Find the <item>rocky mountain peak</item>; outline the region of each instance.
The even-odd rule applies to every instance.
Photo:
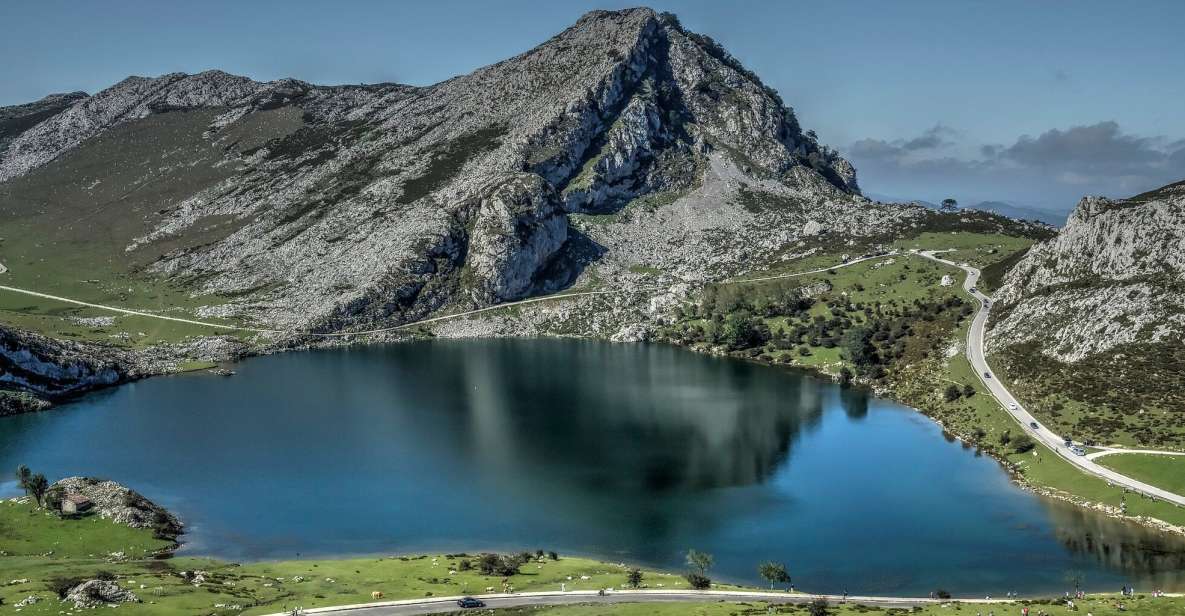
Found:
[[[152,160],[151,144],[192,154],[192,160],[171,153],[163,165],[144,165],[144,177],[184,177],[134,210],[141,225],[113,259],[143,262],[145,272],[197,283],[195,291],[237,298],[218,314],[238,314],[264,322],[335,329],[413,319],[452,304],[484,305],[571,285],[594,260],[612,276],[651,261],[678,275],[699,278],[782,248],[813,218],[831,220],[830,229],[863,233],[876,218],[905,219],[917,212],[874,207],[860,197],[853,166],[803,130],[780,96],[709,37],[686,30],[673,15],[640,9],[590,12],[567,29],[522,54],[434,85],[319,86],[292,79],[263,83],[217,71],[129,78],[93,96],[76,101],[16,136],[0,154],[0,181],[14,200],[46,182],[73,187],[82,208],[94,198],[90,186],[116,187],[130,178],[64,177],[78,151],[98,147],[97,158],[116,155],[107,148],[138,148],[129,161]],[[573,228],[573,216],[613,217],[643,202],[669,206],[627,227]],[[149,131],[132,139],[101,139],[123,131]]]

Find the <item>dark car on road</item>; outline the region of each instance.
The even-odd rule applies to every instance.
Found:
[[[478,608],[485,607],[486,604],[481,600],[471,597],[464,597],[456,601],[457,605],[462,608]]]
[[[985,371],[983,374],[985,378],[991,378],[991,377],[990,373]]]
[[[1039,429],[1039,426],[1037,422],[1030,422],[1030,427],[1035,430]]]

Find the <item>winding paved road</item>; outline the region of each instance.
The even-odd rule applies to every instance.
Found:
[[[969,331],[966,347],[966,355],[980,380],[1001,405],[1021,426],[1024,431],[1044,444],[1051,450],[1083,471],[1142,494],[1185,506],[1185,497],[1136,480],[1099,465],[1087,456],[1076,455],[1065,445],[1064,438],[1038,422],[1007,389],[994,375],[986,359],[984,348],[985,327],[990,311],[990,297],[977,290],[976,286],[981,272],[976,268],[954,262],[937,256],[935,251],[921,251],[919,255],[962,270],[966,272],[963,288],[979,302],[979,309],[975,316]]]
[[[843,601],[844,597],[833,595],[792,594],[781,592],[743,591],[618,590],[608,592],[605,596],[598,596],[596,591],[534,592],[507,594],[473,595],[486,603],[487,608],[504,608],[525,606],[671,602],[749,601],[804,604],[820,597],[832,602]],[[301,614],[347,613],[353,616],[406,616],[460,611],[456,602],[460,596],[425,599],[418,599],[304,609]],[[845,601],[872,606],[906,608],[914,606],[944,602],[936,599],[899,597],[867,597],[849,596]],[[960,599],[959,602],[982,603],[1000,603],[1005,602],[980,599]],[[290,616],[292,612],[282,612],[268,616]]]

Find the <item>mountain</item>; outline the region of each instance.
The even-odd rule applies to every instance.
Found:
[[[210,328],[171,325],[156,335],[134,317],[119,317],[114,326],[96,326],[98,316],[79,315],[67,326],[21,296],[0,296],[6,322],[86,345],[134,347],[144,352],[119,355],[124,375],[151,373],[173,356],[175,365],[316,341],[298,332],[340,332],[386,327],[566,289],[647,292],[562,312],[553,333],[629,337],[635,324],[660,312],[655,294],[679,300],[695,285],[837,246],[869,246],[937,221],[945,231],[972,219],[939,215],[919,206],[875,203],[861,195],[854,167],[803,128],[782,98],[709,37],[685,30],[673,15],[634,9],[590,12],[571,27],[523,54],[434,85],[318,86],[291,78],[263,83],[217,71],[130,78],[93,95],[71,94],[0,112],[15,119],[0,156],[0,211],[7,223],[0,244],[0,284],[90,302],[295,333],[225,336],[203,344]],[[967,223],[991,231],[1013,223],[983,215]],[[532,331],[521,322],[506,323],[501,332]],[[0,358],[15,366],[20,358],[0,346]]]
[[[1122,200],[1093,197],[1083,198],[1056,237],[1036,245],[1005,275],[987,337],[990,351],[1019,386],[1027,400],[1037,400],[1054,419],[1079,434],[1131,434],[1133,441],[1146,444],[1175,443],[1185,428],[1185,393],[1180,386],[1185,364],[1185,253],[1185,181]]]
[[[66,244],[95,236],[95,228],[68,227],[78,216],[97,221],[108,244],[99,259],[191,286],[194,293],[235,298],[218,308],[218,314],[291,327],[334,329],[417,318],[451,303],[484,305],[568,286],[580,272],[573,254],[610,254],[609,259],[700,276],[729,268],[739,254],[767,251],[795,236],[812,216],[857,234],[912,215],[899,209],[871,207],[860,198],[852,165],[805,134],[779,96],[707,37],[685,31],[673,16],[636,9],[591,12],[565,31],[520,56],[432,86],[316,86],[295,80],[260,83],[218,72],[150,78],[134,77],[79,101],[16,136],[0,156],[0,208],[21,218],[48,208],[41,231]],[[617,214],[643,198],[670,204],[646,221],[603,234],[574,226],[569,216]],[[784,202],[775,213],[730,202],[743,191],[774,194]],[[744,232],[743,246],[722,238]]]

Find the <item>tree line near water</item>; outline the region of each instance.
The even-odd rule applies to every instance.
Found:
[[[970,303],[955,294],[929,301],[915,299],[909,303],[853,302],[845,296],[811,297],[800,288],[782,286],[749,292],[742,288],[710,286],[706,289],[702,303],[683,306],[678,313],[679,322],[667,329],[666,334],[671,341],[682,344],[705,343],[722,347],[729,352],[759,356],[762,352],[791,351],[801,356],[811,356],[811,348],[840,348],[842,357],[851,363],[855,372],[845,367],[841,372],[841,379],[848,382],[856,375],[876,380],[886,376],[886,369],[906,354],[908,340],[917,333],[919,323],[932,322],[944,316],[953,316],[958,322],[975,312]],[[816,308],[821,305],[827,309],[822,315]],[[769,320],[779,321],[771,328]],[[857,282],[856,291],[864,290]]]

